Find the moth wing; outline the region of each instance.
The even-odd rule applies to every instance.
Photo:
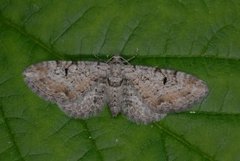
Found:
[[[127,84],[123,86],[124,90],[123,96],[122,113],[128,117],[128,119],[137,123],[142,123],[146,124],[152,122],[157,121],[165,117],[166,114],[161,113],[157,113],[153,111],[149,108],[149,105],[145,103],[145,102],[141,96],[136,89],[132,86],[128,84]]]
[[[88,117],[97,113],[102,109],[106,101],[105,85],[106,77],[109,67],[106,63],[102,63],[82,61],[74,63],[70,61],[46,61],[31,66],[26,69],[23,73],[25,81],[30,88],[37,94],[46,100],[53,102],[59,105],[64,112],[71,116],[84,118]]]
[[[208,92],[208,88],[205,82],[189,74],[173,70],[169,70],[149,67],[139,66],[129,66],[124,70],[126,82],[136,90],[139,95],[144,103],[152,110],[158,113],[162,113],[175,112],[183,110],[200,101],[206,96]]]

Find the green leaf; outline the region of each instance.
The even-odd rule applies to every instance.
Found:
[[[240,60],[240,4],[238,0],[203,1],[177,0],[136,1],[118,0],[114,1],[108,0],[101,1],[85,0],[72,1],[62,0],[29,0],[25,1],[13,0],[0,0],[0,160],[7,161],[15,161],[19,160],[30,161],[57,160],[57,161],[100,160],[111,161],[115,160],[138,161],[186,161],[190,160],[199,161],[240,161],[239,147],[240,143]],[[99,115],[88,120],[72,119],[66,116],[57,106],[41,99],[28,88],[23,80],[22,71],[31,64],[46,60],[83,60],[87,59],[96,60],[102,59],[107,60],[108,56],[120,53],[124,58],[137,57],[130,63],[135,64],[172,68],[193,74],[206,81],[210,90],[209,96],[202,103],[197,105],[185,112],[170,114],[161,121],[148,125],[137,125],[127,120],[125,116],[120,115],[114,119],[107,108]]]

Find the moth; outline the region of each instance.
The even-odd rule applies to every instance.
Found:
[[[25,81],[30,88],[38,95],[44,99],[57,104],[68,116],[85,119],[97,115],[107,103],[113,116],[116,116],[120,113],[125,114],[132,122],[147,124],[162,119],[170,112],[176,112],[181,111],[190,107],[195,103],[199,102],[208,94],[208,88],[205,82],[191,75],[180,71],[156,68],[152,67],[133,65],[129,64],[125,59],[120,56],[114,56],[107,62],[102,62],[80,61],[75,62],[69,61],[46,61],[38,63],[27,68],[23,73]]]

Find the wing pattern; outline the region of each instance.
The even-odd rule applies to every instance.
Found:
[[[27,84],[33,91],[46,100],[56,103],[66,114],[75,118],[86,118],[98,114],[103,108],[105,104],[108,104],[113,116],[123,113],[131,120],[137,123],[145,123],[145,124],[162,119],[167,113],[180,111],[188,108],[195,103],[200,101],[208,94],[208,88],[205,82],[191,75],[179,71],[162,69],[150,67],[140,66],[126,65],[126,60],[119,56],[114,56],[106,63],[82,61],[75,62],[67,61],[47,61],[36,64],[29,67],[23,72]]]
[[[155,68],[140,66],[134,67],[130,66],[126,67],[124,72],[126,79],[129,83],[128,84],[134,88],[142,99],[142,100],[147,106],[149,108],[155,112],[160,113],[177,112],[185,109],[189,107],[195,103],[198,102],[204,98],[208,92],[208,88],[204,82],[189,74],[173,70],[170,70]]]
[[[46,100],[57,103],[61,108],[65,112],[69,115],[75,117],[87,118],[88,117],[96,114],[101,111],[103,107],[106,102],[106,96],[105,92],[106,84],[106,77],[108,69],[108,65],[104,63],[88,62],[82,61],[74,63],[70,61],[47,61],[33,65],[28,68],[24,71],[25,80],[30,88],[36,93]]]

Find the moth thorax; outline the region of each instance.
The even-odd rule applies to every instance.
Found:
[[[114,77],[112,76],[108,78],[108,83],[110,86],[117,87],[121,86],[123,79],[120,77]]]
[[[110,67],[110,71],[108,79],[108,83],[110,86],[117,87],[121,86],[123,78],[122,75],[121,66],[119,65],[111,65]]]

